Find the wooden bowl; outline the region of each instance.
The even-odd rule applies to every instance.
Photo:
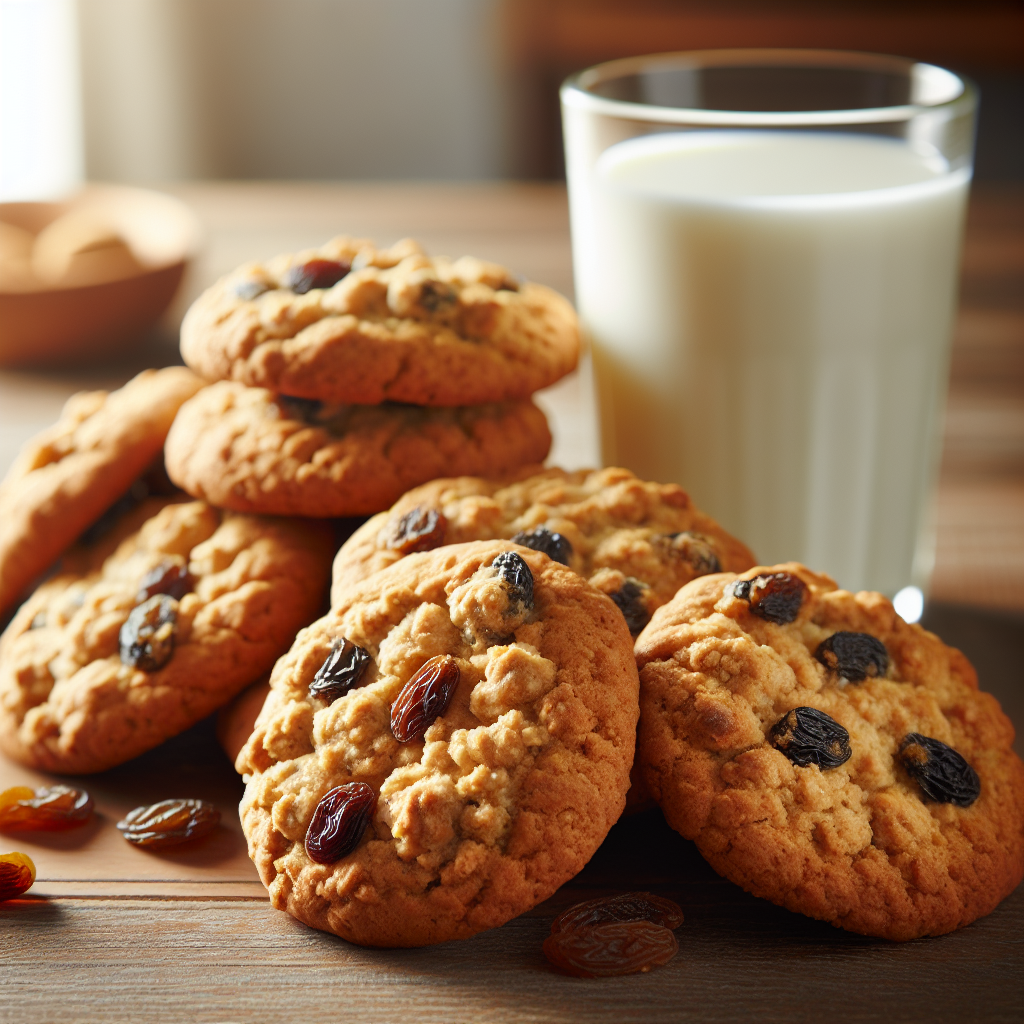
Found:
[[[0,284],[0,365],[46,364],[68,359],[77,361],[114,352],[156,322],[171,303],[190,258],[196,254],[201,238],[200,224],[189,208],[171,196],[130,187],[90,185],[66,202],[33,202],[0,204],[0,220],[36,234],[64,213],[81,210],[93,213],[112,226],[128,244],[141,265],[138,273],[96,283],[54,287],[34,281],[18,286]]]

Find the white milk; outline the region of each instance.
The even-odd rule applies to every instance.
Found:
[[[583,210],[573,207],[577,298],[595,354],[605,464],[623,464],[645,478],[682,483],[700,506],[749,544],[763,563],[797,559],[834,576],[844,587],[893,593],[909,583],[927,581],[927,556],[912,566],[934,471],[956,296],[958,260],[969,171],[950,172],[941,157],[924,157],[902,142],[864,135],[724,131],[651,135],[618,143],[602,154],[587,189],[590,224],[576,232]]]

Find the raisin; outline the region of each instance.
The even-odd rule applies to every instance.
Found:
[[[429,313],[443,312],[455,306],[458,301],[458,296],[454,288],[446,283],[434,280],[426,280],[422,285],[419,296],[419,305]]]
[[[172,799],[133,809],[117,826],[126,840],[136,846],[154,849],[175,845],[207,835],[215,828],[221,817],[219,810],[211,803],[196,799]]]
[[[124,665],[149,672],[157,670],[167,663],[172,656],[177,625],[177,602],[167,595],[157,594],[134,608],[121,628],[119,635],[120,659]]]
[[[164,560],[143,576],[135,601],[141,604],[156,595],[163,594],[178,600],[191,591],[193,583],[186,565]]]
[[[980,779],[977,773],[961,754],[943,742],[917,733],[910,733],[905,736],[899,747],[898,757],[903,766],[916,781],[926,797],[934,802],[949,803],[962,807],[968,807],[976,801],[980,794]]]
[[[308,692],[309,698],[319,698],[329,705],[355,688],[372,660],[368,652],[342,636],[332,642],[331,652],[318,670],[311,683]]]
[[[442,513],[434,509],[424,509],[417,507],[404,515],[393,524],[386,542],[388,548],[406,554],[431,550],[442,545],[448,521]]]
[[[366,783],[354,782],[334,787],[320,800],[315,810],[305,837],[305,849],[310,859],[319,864],[331,864],[348,855],[356,848],[366,829],[376,802],[374,791]]]
[[[520,555],[514,552],[502,552],[490,563],[497,571],[499,577],[509,596],[509,614],[517,614],[524,610],[532,609],[534,605],[534,579],[530,568]]]
[[[568,566],[573,551],[572,544],[565,536],[546,527],[541,526],[532,530],[519,532],[512,538],[512,542],[546,554],[552,560]]]
[[[551,926],[551,934],[607,922],[645,920],[673,930],[679,927],[683,921],[682,909],[675,902],[646,892],[632,892],[613,896],[594,899],[576,904],[557,916]]]
[[[664,535],[664,539],[673,555],[680,558],[689,565],[696,577],[719,572],[721,568],[719,558],[706,537],[690,531],[685,531]]]
[[[57,831],[79,827],[87,823],[94,809],[94,801],[88,792],[61,785],[56,785],[33,790],[28,787],[14,787],[0,793],[0,831]]]
[[[5,854],[0,854],[0,902],[18,897],[30,888],[35,881],[36,870],[32,861],[27,855],[17,852],[13,852]]]
[[[827,638],[818,647],[814,656],[830,670],[851,682],[859,682],[870,677],[884,676],[888,669],[889,657],[885,644],[870,634],[848,631],[840,631]]]
[[[346,276],[351,271],[351,262],[346,260],[338,261],[319,258],[310,260],[302,264],[291,266],[285,277],[284,285],[297,294],[304,294],[314,289],[325,289],[331,287]]]
[[[653,966],[665,964],[675,956],[678,950],[678,943],[673,931],[666,927],[644,920],[616,921],[562,931],[551,935],[544,941],[543,950],[548,960],[559,969],[578,977],[608,977],[649,971]]]
[[[736,597],[749,602],[751,611],[763,619],[776,624],[786,624],[794,621],[799,613],[806,590],[806,584],[798,577],[786,571],[759,575],[751,580],[738,580],[733,585],[733,593]]]
[[[426,730],[447,708],[458,684],[461,673],[455,658],[450,655],[441,655],[429,659],[403,687],[391,709],[391,730],[396,739],[404,743],[420,738]]]
[[[233,286],[232,290],[237,297],[244,301],[250,301],[270,290],[268,285],[264,282],[254,278],[248,278],[237,281]]]
[[[822,770],[835,768],[845,763],[851,756],[848,731],[828,715],[814,708],[805,706],[792,709],[770,729],[770,738],[772,745],[783,753],[797,766],[804,767],[814,763]]]
[[[647,595],[649,588],[645,584],[633,577],[627,577],[621,588],[609,595],[622,613],[630,632],[634,637],[640,633],[649,621],[651,616],[647,602]]]
[[[319,400],[286,395],[278,395],[278,401],[290,417],[312,425],[317,425],[317,417],[323,407],[323,403]]]

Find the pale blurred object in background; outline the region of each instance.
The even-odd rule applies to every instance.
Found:
[[[71,192],[83,181],[83,146],[80,96],[78,31],[75,0],[0,0],[0,202],[58,198]],[[0,239],[0,261],[9,253],[9,239]]]

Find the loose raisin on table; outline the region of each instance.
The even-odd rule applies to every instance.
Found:
[[[807,589],[805,583],[798,577],[786,571],[759,575],[751,580],[738,580],[733,585],[733,593],[737,598],[748,601],[752,612],[764,619],[775,624],[786,624],[794,621],[799,613]]]
[[[319,258],[310,260],[302,264],[293,265],[288,271],[285,277],[284,285],[297,294],[305,294],[311,290],[329,288],[345,277],[351,271],[351,262],[346,260],[337,261]]]
[[[310,698],[318,698],[329,705],[357,686],[372,659],[368,652],[343,636],[332,641],[331,652],[316,673],[309,687],[308,694]]]
[[[386,546],[390,549],[406,554],[431,550],[443,544],[448,519],[436,509],[425,509],[417,507],[404,515],[393,524],[386,541]]]
[[[546,527],[541,526],[528,531],[521,531],[511,538],[513,542],[543,553],[553,560],[562,564],[568,566],[573,550],[571,543],[565,536]]]
[[[543,950],[550,963],[564,971],[578,977],[608,977],[648,971],[654,966],[665,964],[678,953],[678,943],[673,931],[666,927],[645,920],[611,922],[562,931],[551,935],[544,941]]]
[[[814,656],[830,670],[851,682],[860,682],[867,678],[884,676],[888,669],[889,661],[888,651],[882,642],[870,634],[850,631],[840,631],[827,638],[818,647]]]
[[[221,817],[219,810],[211,803],[196,799],[170,799],[152,805],[136,807],[116,826],[127,841],[137,846],[153,849],[168,847],[205,836],[215,828]]]
[[[149,672],[156,671],[169,661],[173,653],[177,624],[177,601],[165,594],[157,594],[134,608],[121,628],[119,635],[120,659],[127,666]]]
[[[705,536],[689,531],[680,532],[664,535],[663,540],[668,546],[670,553],[680,558],[690,566],[696,577],[721,571],[720,559]]]
[[[835,768],[845,763],[852,756],[848,731],[827,714],[811,707],[799,707],[790,711],[770,729],[770,740],[772,745],[783,753],[797,766],[806,767],[813,763],[823,770]]]
[[[460,679],[460,668],[452,655],[440,655],[427,660],[403,687],[391,708],[391,730],[396,739],[403,743],[420,738],[426,730],[447,708]]]
[[[159,594],[163,594],[178,600],[191,591],[193,584],[186,565],[164,560],[143,576],[135,601],[140,604]]]
[[[13,852],[5,854],[0,854],[0,902],[16,898],[28,890],[35,881],[36,873],[35,866],[30,857],[20,852]]]
[[[641,581],[633,577],[627,577],[621,588],[609,595],[614,603],[618,606],[624,617],[631,634],[635,637],[639,634],[650,620],[651,614],[648,607],[647,598],[650,588]]]
[[[903,766],[915,780],[926,797],[934,802],[949,803],[962,807],[968,807],[976,801],[980,794],[980,779],[977,773],[961,754],[943,742],[917,733],[909,733],[901,742],[898,753],[898,757]]]
[[[490,564],[496,569],[509,597],[509,614],[517,613],[519,605],[524,610],[532,610],[534,603],[534,579],[530,568],[520,555],[514,552],[502,552]]]
[[[94,801],[88,792],[62,785],[56,785],[35,790],[28,787],[14,787],[0,793],[0,831],[55,831],[75,828],[85,825],[93,813]]]
[[[315,810],[305,837],[305,849],[310,859],[319,864],[331,864],[346,856],[356,848],[368,824],[376,802],[374,791],[366,783],[354,782],[334,787],[320,800]]]
[[[631,892],[613,896],[598,898],[576,904],[555,918],[551,927],[551,934],[607,922],[637,921],[644,920],[674,930],[683,923],[683,914],[679,905],[672,901],[647,892]]]

